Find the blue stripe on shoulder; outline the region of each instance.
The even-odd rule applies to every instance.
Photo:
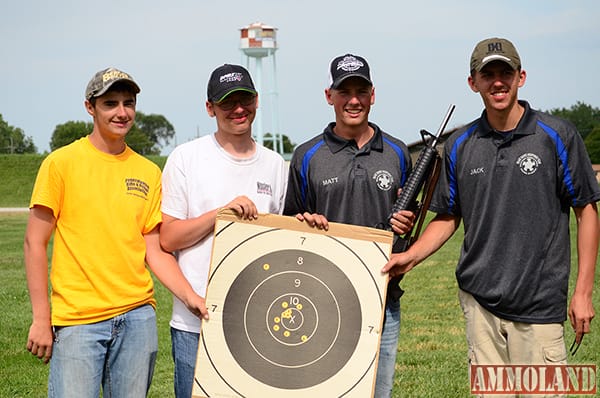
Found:
[[[542,129],[543,131],[547,133],[554,143],[557,155],[563,166],[563,181],[566,186],[569,193],[573,202],[575,199],[575,190],[573,184],[572,176],[568,164],[568,155],[566,147],[557,132],[549,126],[538,120],[537,123]]]
[[[408,177],[407,175],[406,164],[407,164],[406,159],[401,147],[385,137],[383,137],[384,142],[388,144],[395,151],[399,158],[400,163],[401,177],[400,186],[403,187]]]
[[[309,164],[311,159],[315,154],[318,149],[326,142],[322,139],[319,141],[305,153],[302,160],[302,164],[300,173],[301,181],[301,195],[302,203],[306,205],[306,198],[308,186],[308,172]]]
[[[458,137],[452,147],[450,152],[449,179],[448,183],[449,185],[449,197],[448,208],[449,210],[453,209],[456,203],[457,192],[458,188],[456,172],[457,157],[457,153],[458,149],[465,140],[474,132],[478,125],[478,123],[476,123]]]

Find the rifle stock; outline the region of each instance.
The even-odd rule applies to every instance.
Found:
[[[440,156],[436,148],[437,143],[448,123],[455,108],[455,104],[451,104],[435,136],[425,130],[420,131],[425,147],[420,154],[415,164],[414,168],[392,208],[391,213],[388,218],[388,225],[394,213],[403,210],[409,210],[416,214],[417,222],[417,229],[413,228],[402,237],[396,234],[394,236],[394,241],[392,252],[396,253],[405,251],[417,239],[427,211],[429,204],[439,173],[439,162]],[[423,193],[421,203],[417,200],[422,191]]]

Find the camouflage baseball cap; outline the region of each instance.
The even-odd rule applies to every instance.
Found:
[[[98,97],[106,93],[113,84],[117,82],[125,82],[131,86],[135,94],[140,93],[140,88],[130,75],[115,68],[110,67],[97,72],[88,83],[85,93],[85,99],[90,100],[91,98]]]
[[[470,63],[470,70],[479,72],[484,66],[490,62],[499,60],[509,64],[515,71],[521,67],[521,61],[518,53],[515,47],[509,40],[501,38],[489,38],[479,42],[475,47],[471,56]]]

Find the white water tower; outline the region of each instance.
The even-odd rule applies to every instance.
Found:
[[[246,57],[244,62],[248,70],[250,70],[250,58],[254,59],[255,72],[251,72],[256,88],[259,93],[259,108],[256,115],[253,130],[258,142],[262,145],[264,141],[264,131],[262,121],[262,108],[261,103],[266,103],[266,94],[263,90],[263,75],[262,64],[263,58],[271,60],[272,71],[269,75],[270,79],[269,85],[271,90],[269,94],[271,98],[271,133],[273,144],[273,149],[282,154],[283,150],[282,136],[279,132],[278,119],[277,98],[278,94],[277,90],[276,65],[275,53],[277,49],[276,32],[276,28],[264,24],[260,22],[256,22],[240,29],[241,34],[240,49]]]

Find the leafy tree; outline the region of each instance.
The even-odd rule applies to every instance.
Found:
[[[135,149],[140,153],[146,155],[158,155],[163,147],[169,145],[175,134],[174,126],[162,115],[154,114],[147,115],[138,111],[136,115],[135,127],[147,138],[145,139],[139,134],[132,131],[128,134],[127,141],[128,145]]]
[[[53,150],[69,144],[91,133],[93,128],[93,122],[75,121],[69,121],[65,123],[57,125],[52,135],[50,143],[50,149]]]
[[[0,113],[0,153],[13,153],[17,154],[30,153],[37,153],[37,149],[33,142],[33,138],[25,136],[23,131],[21,128],[10,126],[3,118]]]
[[[284,134],[282,135],[283,151],[285,153],[292,153],[296,144],[291,142],[290,138],[286,135]],[[264,146],[268,148],[273,150],[274,146],[272,135],[271,133],[265,133],[264,136]]]
[[[595,127],[600,125],[600,109],[591,106],[579,101],[569,109],[563,108],[556,108],[549,111],[548,113],[561,117],[570,121],[574,124],[583,138],[587,137]]]
[[[157,146],[156,143],[151,141],[149,136],[137,126],[137,122],[130,130],[127,135],[125,140],[128,146],[138,153],[144,155],[158,155],[160,152],[160,147]]]
[[[585,144],[592,163],[596,164],[600,163],[600,124],[592,130],[590,134],[588,134],[584,141]]]

